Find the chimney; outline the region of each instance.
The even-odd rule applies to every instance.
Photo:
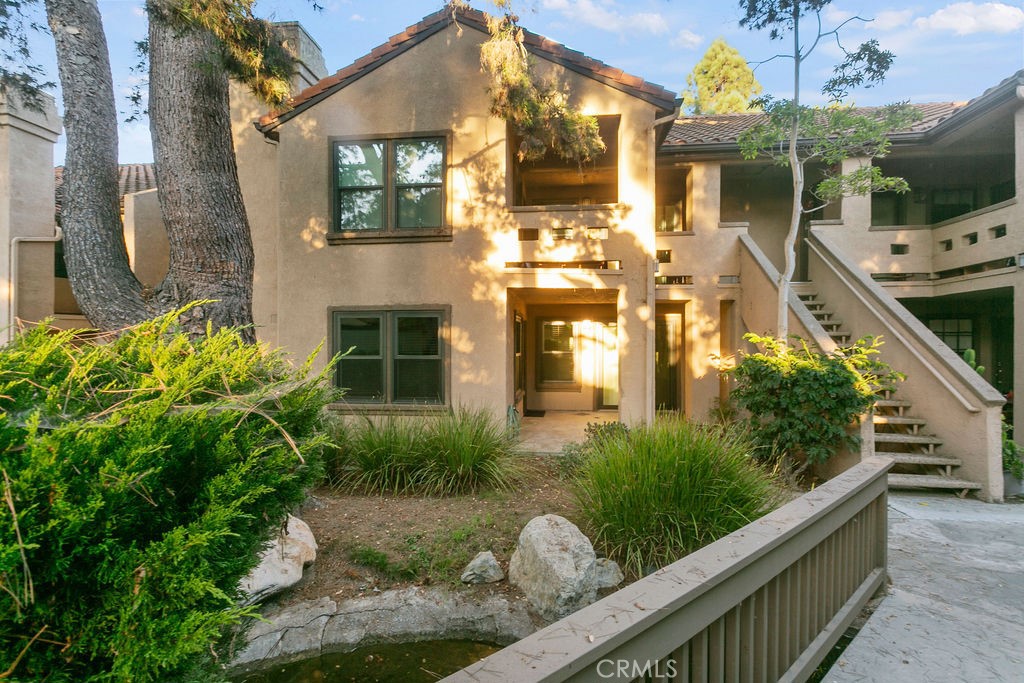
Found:
[[[291,90],[293,95],[316,83],[327,75],[327,71],[320,46],[315,41],[297,21],[274,23],[282,38],[282,45],[297,59],[296,72],[292,79]]]

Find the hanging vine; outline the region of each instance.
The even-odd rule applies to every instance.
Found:
[[[534,60],[526,48],[524,31],[518,24],[518,18],[511,10],[510,0],[495,0],[495,5],[505,13],[497,17],[485,14],[490,37],[481,47],[481,64],[490,79],[491,114],[507,121],[521,140],[517,154],[520,161],[540,159],[550,150],[565,160],[588,163],[607,149],[600,136],[597,117],[583,114],[568,102],[568,85],[558,83],[554,78],[542,80],[534,71]],[[448,4],[454,18],[458,11],[469,9],[463,0],[449,0]]]

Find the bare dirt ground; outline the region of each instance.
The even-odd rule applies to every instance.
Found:
[[[278,598],[279,605],[328,596],[336,601],[392,588],[443,583],[457,585],[463,568],[479,551],[492,550],[505,571],[522,527],[535,516],[553,513],[580,524],[568,482],[559,473],[555,457],[523,457],[523,474],[513,490],[480,492],[476,494],[436,499],[409,495],[366,495],[341,493],[326,487],[317,489],[299,514],[310,526],[319,544],[316,562],[308,568],[302,582]],[[502,590],[511,590],[506,581],[496,586]]]

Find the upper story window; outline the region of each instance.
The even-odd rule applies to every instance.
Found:
[[[665,167],[656,169],[655,194],[656,205],[655,210],[656,230],[660,232],[680,232],[688,230],[687,199],[688,168],[671,168]]]
[[[446,233],[446,210],[446,141],[443,136],[413,138],[393,138],[374,140],[336,141],[333,146],[334,221],[332,232],[334,237],[350,238],[397,237],[427,237]]]
[[[598,116],[599,133],[606,146],[606,151],[588,163],[583,164],[562,158],[556,153],[550,150],[540,159],[532,161],[519,161],[516,152],[520,147],[521,138],[510,131],[512,176],[513,180],[513,206],[581,205],[610,204],[618,203],[618,133],[620,117],[616,116]]]

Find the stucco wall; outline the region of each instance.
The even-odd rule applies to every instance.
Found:
[[[328,336],[330,307],[398,307],[425,304],[450,305],[451,401],[487,406],[501,411],[512,401],[508,288],[551,290],[552,301],[560,301],[560,293],[576,290],[616,290],[621,389],[620,414],[627,420],[646,419],[654,410],[650,387],[652,370],[653,286],[654,107],[591,79],[547,64],[570,88],[576,103],[588,114],[619,114],[619,204],[560,210],[509,209],[506,203],[508,154],[505,122],[489,115],[486,81],[479,68],[479,45],[485,35],[467,26],[460,36],[454,27],[444,30],[279,126],[276,163],[240,168],[256,244],[276,229],[276,245],[256,254],[259,277],[276,278],[276,300],[268,300],[275,288],[269,279],[257,287],[257,318],[276,319],[277,338],[272,340],[302,357]],[[420,132],[449,134],[447,186],[452,241],[327,244],[331,217],[331,138],[345,136],[375,137]],[[621,260],[621,270],[506,269],[507,261]],[[236,137],[241,167],[255,163],[249,151],[267,143]],[[541,238],[534,242],[519,242],[519,228],[538,228]],[[553,239],[551,229],[573,227],[572,239]],[[259,270],[276,249],[276,274]],[[594,238],[587,228],[608,228],[608,239]],[[276,189],[268,186],[267,175],[276,173]]]
[[[53,265],[54,207],[53,146],[61,127],[52,98],[43,96],[43,112],[31,111],[18,105],[12,95],[10,99],[0,98],[0,216],[0,339],[6,339],[13,315],[29,320],[39,320],[53,313]],[[40,243],[23,242],[14,246],[15,253],[11,253],[12,239],[48,240]],[[12,266],[18,270],[17,293],[12,288]]]
[[[169,245],[166,230],[163,221],[156,188],[137,193],[124,195],[124,220],[125,242],[131,268],[142,284],[152,287],[160,283],[167,274],[169,259]]]

